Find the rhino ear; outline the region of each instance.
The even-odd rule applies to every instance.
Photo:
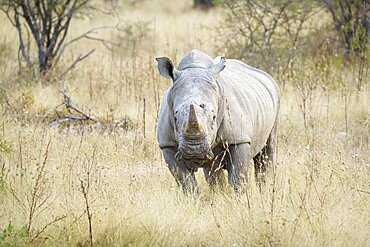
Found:
[[[161,58],[156,58],[156,59],[158,63],[158,69],[161,75],[166,78],[171,79],[174,81],[177,79],[179,72],[174,66],[170,59],[166,57],[159,57]]]
[[[211,68],[210,69],[211,73],[215,76],[223,70],[226,66],[226,59],[224,57],[220,57],[220,61],[215,65]]]

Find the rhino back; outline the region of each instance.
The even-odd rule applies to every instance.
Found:
[[[277,119],[280,105],[279,89],[275,81],[267,73],[247,65],[238,60],[228,59],[226,68],[220,74],[220,81],[224,89],[224,120],[219,130],[219,138],[230,143],[238,143],[251,142],[251,151],[253,156],[259,152],[265,144]]]

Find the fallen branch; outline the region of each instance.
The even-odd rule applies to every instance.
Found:
[[[67,109],[69,113],[73,114],[69,116],[65,116],[61,119],[54,120],[54,121],[49,124],[49,127],[63,123],[81,121],[86,121],[90,120],[96,123],[99,123],[99,120],[95,117],[90,114],[88,114],[81,110],[77,105],[73,103],[70,97],[67,92],[66,80],[63,80],[63,88],[59,91],[63,94],[64,98],[64,102],[63,103]],[[83,116],[78,116],[72,115],[76,113]]]
[[[113,128],[126,128],[131,127],[135,125],[133,120],[128,117],[126,117],[121,120],[117,122],[111,122],[102,120],[96,117],[89,113],[84,112],[81,108],[74,103],[69,95],[68,96],[66,81],[62,80],[63,86],[59,92],[63,95],[63,103],[58,106],[64,105],[69,114],[70,115],[60,114],[56,110],[57,119],[53,120],[48,126],[50,127],[62,124],[71,123],[84,123],[93,122],[92,126],[101,126]]]
[[[370,191],[363,190],[359,189],[355,190],[358,192],[369,194],[370,194]]]

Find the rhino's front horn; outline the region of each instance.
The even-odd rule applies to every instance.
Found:
[[[203,127],[202,127],[201,123],[199,123],[195,110],[195,109],[193,104],[190,105],[189,117],[185,127],[184,134],[185,138],[190,139],[199,139],[204,137],[205,136],[205,132]]]

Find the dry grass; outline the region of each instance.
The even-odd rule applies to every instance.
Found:
[[[85,201],[81,190],[81,183],[90,184],[88,196],[92,218],[92,231],[94,244],[100,246],[152,245],[173,246],[367,246],[370,241],[370,175],[369,140],[370,130],[369,87],[360,92],[350,91],[347,112],[350,120],[346,125],[343,92],[341,88],[327,92],[320,88],[315,89],[308,113],[308,127],[304,128],[298,88],[288,84],[282,93],[282,112],[279,136],[278,165],[275,178],[271,174],[264,189],[260,193],[253,180],[252,168],[247,194],[234,196],[227,188],[211,193],[199,171],[202,194],[195,200],[183,195],[165,166],[155,140],[155,124],[160,100],[170,82],[159,77],[154,59],[157,55],[167,55],[178,61],[181,55],[194,47],[215,55],[215,31],[211,28],[221,22],[219,10],[207,13],[193,11],[187,1],[175,1],[167,7],[162,0],[155,7],[145,1],[134,7],[121,10],[121,16],[131,21],[151,21],[145,39],[139,40],[135,49],[111,52],[103,49],[78,66],[68,78],[71,96],[77,104],[89,107],[94,114],[107,119],[117,119],[127,115],[139,123],[132,131],[119,130],[61,129],[47,127],[57,105],[62,101],[58,82],[40,83],[16,75],[17,62],[14,55],[7,54],[8,61],[0,66],[1,97],[0,166],[0,227],[5,231],[0,236],[0,245],[45,245],[58,246],[89,245],[89,235]],[[109,23],[107,19],[100,18],[75,22],[71,36],[94,26]],[[16,36],[9,26],[1,25],[0,31],[8,34],[4,46],[16,52]],[[82,50],[97,45],[87,42],[78,45],[66,54],[63,66]],[[32,202],[35,206],[29,233],[24,234],[24,226],[30,225],[30,211]],[[338,71],[349,84],[354,79],[352,75]],[[146,113],[142,114],[144,97],[146,101]],[[142,124],[144,114],[146,122],[145,131]]]

